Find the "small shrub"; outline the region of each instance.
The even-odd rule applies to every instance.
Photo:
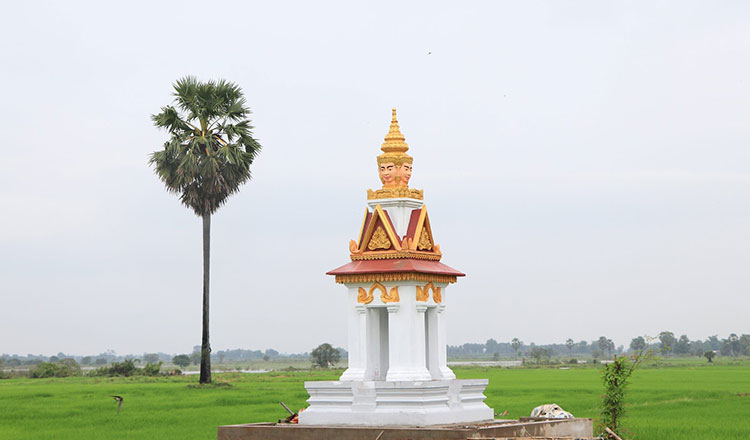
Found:
[[[162,365],[161,361],[153,363],[148,363],[143,367],[142,371],[143,375],[148,376],[157,376],[160,374],[160,370]]]
[[[573,358],[572,358],[567,362],[570,364],[574,365],[578,363],[577,359]]]
[[[50,362],[42,362],[32,369],[31,369],[29,373],[29,377],[34,378],[43,378],[56,377],[57,373],[57,364]]]
[[[646,360],[652,358],[652,353],[644,349],[629,358],[625,356],[615,356],[613,362],[604,365],[602,372],[602,378],[605,388],[605,393],[602,397],[601,411],[598,421],[597,431],[606,437],[605,428],[609,428],[613,431],[622,435],[625,431],[622,426],[622,420],[625,414],[625,392],[631,376],[636,369]]]
[[[94,375],[101,376],[123,376],[128,377],[137,374],[137,369],[132,359],[127,359],[122,362],[115,362],[107,366],[97,369]]]
[[[29,373],[29,377],[34,378],[65,377],[80,375],[80,367],[76,361],[72,359],[64,359],[57,363],[47,362],[43,362],[36,365]]]

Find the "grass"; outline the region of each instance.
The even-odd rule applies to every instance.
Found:
[[[713,366],[655,368],[645,368],[635,372],[626,396],[627,415],[624,424],[633,437],[639,439],[739,439],[747,440],[750,436],[750,394],[750,366],[717,365]],[[456,370],[464,378],[490,377],[486,402],[501,414],[506,409],[512,418],[526,416],[534,406],[544,403],[556,403],[577,416],[595,418],[598,412],[603,387],[600,380],[600,371],[594,367],[564,370],[556,369],[482,369]]]
[[[43,438],[68,439],[160,439],[165,438],[216,439],[216,426],[261,421],[274,421],[287,415],[277,402],[284,401],[292,410],[304,407],[308,396],[303,387],[304,380],[336,380],[342,371],[275,372],[260,374],[216,373],[213,386],[197,386],[197,377],[117,378],[12,379],[0,380],[0,439],[16,440]],[[668,364],[662,367],[648,367],[635,371],[627,397],[628,413],[625,423],[636,439],[749,439],[750,432],[750,361],[711,365],[704,362]],[[596,417],[602,389],[599,369],[591,367],[562,370],[558,368],[516,369],[462,367],[453,369],[460,378],[490,378],[486,402],[499,413],[507,410],[512,418],[527,416],[535,405],[555,402],[578,417]],[[122,395],[126,400],[119,416],[112,395]]]

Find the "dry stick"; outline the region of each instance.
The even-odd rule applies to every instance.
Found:
[[[382,429],[381,431],[378,436],[377,436],[375,440],[381,440],[379,439],[383,436],[384,432]]]
[[[288,406],[284,404],[285,403],[280,401],[279,403],[283,406],[286,411],[289,412],[290,415],[294,416],[295,414],[292,410],[288,408]]]
[[[611,435],[616,440],[622,440],[622,438],[620,437],[615,433],[608,427],[605,427],[605,431]]]

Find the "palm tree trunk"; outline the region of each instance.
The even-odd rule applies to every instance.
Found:
[[[203,213],[202,218],[203,262],[203,294],[202,317],[202,338],[200,368],[200,383],[211,383],[211,350],[209,340],[209,290],[210,256],[210,230],[211,216],[207,213]]]

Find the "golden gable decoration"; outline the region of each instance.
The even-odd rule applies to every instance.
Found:
[[[433,246],[432,242],[430,238],[429,233],[424,227],[420,234],[420,238],[417,246],[417,250],[425,250],[429,251],[432,250]]]
[[[350,250],[354,255],[369,251],[378,251],[379,249],[401,251],[400,241],[382,207],[378,204],[373,211],[370,221],[367,223],[369,212],[365,209],[365,215],[360,233],[361,241],[358,243],[350,242]]]
[[[426,205],[423,205],[418,219],[414,237],[419,239],[410,240],[410,244],[409,249],[417,251],[431,251],[437,254],[441,254],[439,246],[434,244],[432,232]]]
[[[367,246],[368,249],[372,251],[379,249],[389,249],[391,246],[391,242],[388,238],[386,233],[382,227],[383,226],[378,226],[375,230]]]
[[[415,229],[410,229],[409,233],[403,237],[397,235],[387,213],[378,203],[371,214],[366,208],[363,218],[358,241],[350,240],[349,247],[352,261],[364,260],[401,259],[405,258],[435,261],[440,261],[442,255],[439,245],[435,244],[426,207],[425,205],[419,210]]]

